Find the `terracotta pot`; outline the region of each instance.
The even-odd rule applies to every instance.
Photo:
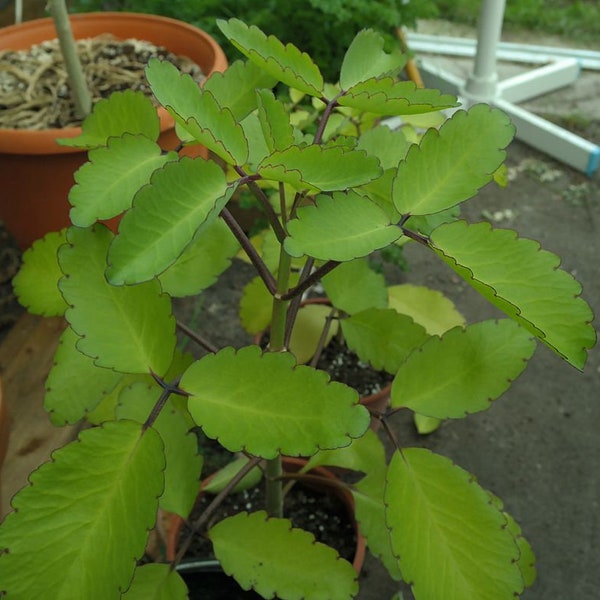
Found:
[[[68,193],[74,182],[72,173],[86,161],[87,153],[77,149],[59,146],[56,142],[57,138],[78,136],[82,130],[78,127],[35,131],[8,129],[0,129],[0,179],[3,188],[0,203],[0,216],[22,249],[29,247],[31,243],[49,231],[59,230],[69,224],[68,215],[69,210]],[[206,75],[227,69],[227,61],[223,51],[213,38],[201,30],[173,19],[147,14],[106,12],[71,15],[72,30],[76,39],[87,38],[109,33],[118,38],[133,38],[142,39],[165,47],[174,54],[187,56],[199,65]],[[52,18],[44,18],[0,29],[0,49],[25,49],[43,41],[56,38]],[[178,144],[173,121],[164,108],[158,108],[161,125],[160,145],[165,149],[174,149]],[[207,155],[207,150],[198,145],[184,151],[189,155]]]
[[[358,574],[361,570],[364,563],[366,549],[366,541],[360,532],[358,524],[354,517],[354,498],[349,490],[324,484],[320,485],[312,482],[309,485],[323,491],[325,493],[334,493],[344,504],[349,516],[355,527],[356,537],[356,547],[352,565]],[[173,561],[177,553],[177,545],[184,520],[179,515],[171,514],[166,529],[166,557],[168,561]],[[306,463],[306,459],[293,457],[283,457],[283,467],[285,471],[295,473],[299,471]],[[331,471],[322,467],[315,467],[310,473],[326,479],[334,480],[338,479]],[[212,477],[208,477],[203,483],[209,482]]]

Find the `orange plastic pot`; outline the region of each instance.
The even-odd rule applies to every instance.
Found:
[[[357,573],[360,573],[364,563],[366,551],[366,541],[361,532],[354,516],[354,498],[349,490],[330,485],[311,482],[310,486],[326,493],[333,493],[342,501],[349,517],[354,524],[356,536],[356,546],[352,564]],[[184,522],[179,515],[171,514],[167,525],[166,538],[166,557],[168,561],[173,561],[177,553],[177,549],[181,528]],[[305,458],[282,457],[284,471],[291,473],[298,473],[307,462]],[[334,473],[323,467],[316,467],[309,472],[325,480],[334,480],[338,479]],[[211,475],[203,483],[204,485],[210,481]]]
[[[74,183],[73,174],[86,161],[87,153],[77,149],[58,146],[56,138],[75,137],[81,133],[79,126],[60,129],[34,130],[0,129],[0,179],[2,186],[0,201],[0,217],[23,250],[47,232],[61,229],[69,224],[68,215],[69,210],[68,193]],[[108,33],[120,39],[133,38],[145,40],[165,47],[174,54],[186,56],[198,64],[207,76],[216,71],[224,71],[227,67],[227,60],[221,48],[211,36],[199,29],[177,20],[153,15],[133,13],[106,12],[78,14],[70,17],[75,39],[89,38]],[[0,49],[20,50],[56,37],[52,18],[44,18],[0,29]],[[165,149],[174,149],[178,143],[172,119],[165,109],[158,108],[161,127],[160,145]],[[205,148],[195,146],[185,150],[190,155],[208,155]]]

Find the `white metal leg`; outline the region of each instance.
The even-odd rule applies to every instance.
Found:
[[[519,63],[536,64],[544,64],[562,58],[575,58],[580,64],[582,69],[591,70],[600,70],[600,52],[596,51],[572,48],[551,47],[538,45],[504,42],[499,42],[497,49],[497,60]],[[405,32],[407,42],[411,50],[418,53],[428,53],[470,58],[475,57],[477,40],[470,38],[459,38],[441,35],[425,34],[413,32]]]
[[[579,62],[575,59],[564,59],[531,71],[500,81],[497,87],[497,95],[508,102],[518,103],[572,84],[578,79],[581,70]]]
[[[569,57],[562,54],[562,59],[532,71],[499,82],[496,66],[505,6],[505,0],[482,0],[478,24],[477,42],[474,51],[474,64],[472,72],[464,81],[459,77],[435,66],[429,61],[419,61],[423,79],[426,85],[460,96],[463,103],[467,105],[477,102],[484,102],[498,106],[511,117],[516,128],[517,138],[591,177],[598,169],[600,158],[600,147],[519,107],[514,104],[574,83],[579,75],[582,63],[582,57]],[[600,68],[600,53],[590,53],[584,57],[593,68]],[[436,54],[444,54],[445,45],[439,43],[428,50]],[[408,34],[408,43],[413,51],[424,51],[414,44],[414,37]],[[452,54],[451,48],[445,53]],[[523,46],[518,50],[523,54]]]

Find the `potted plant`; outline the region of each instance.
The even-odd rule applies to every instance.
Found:
[[[58,145],[57,139],[77,137],[82,132],[79,126],[58,127],[49,125],[42,129],[0,128],[0,174],[4,187],[4,200],[0,206],[0,215],[22,250],[47,232],[62,228],[68,224],[68,192],[73,184],[73,172],[86,161],[86,150],[75,146]],[[164,47],[174,54],[188,57],[198,65],[206,75],[226,69],[227,61],[219,45],[208,34],[183,22],[168,18],[144,14],[103,12],[72,15],[70,21],[73,37],[80,40],[108,34],[120,39],[139,39]],[[56,38],[55,21],[51,18],[43,18],[3,28],[0,38],[0,50],[25,50],[34,45]],[[159,109],[161,142],[167,149],[175,148],[178,140],[174,132],[174,124],[165,109]],[[185,151],[198,155],[200,146]],[[57,5],[57,0],[52,0],[51,6]],[[63,37],[69,38],[68,31]]]
[[[13,497],[13,509],[0,528],[2,590],[15,598],[33,598],[53,590],[56,597],[135,598],[148,587],[172,590],[164,597],[185,597],[178,573],[167,564],[137,566],[159,506],[187,517],[196,495],[202,460],[190,428],[193,424],[229,451],[248,457],[199,521],[206,526],[209,512],[256,466],[264,468],[266,510],[239,513],[210,526],[207,534],[226,573],[266,598],[352,598],[359,588],[355,571],[332,550],[293,527],[282,513],[282,455],[309,457],[307,468],[326,464],[363,475],[345,484],[354,496],[356,516],[369,547],[394,577],[411,583],[416,599],[515,598],[534,580],[533,555],[518,526],[495,497],[449,459],[424,449],[403,447],[392,435],[393,414],[406,408],[432,419],[457,419],[488,408],[522,371],[539,341],[580,370],[595,339],[591,312],[574,277],[558,268],[559,258],[512,231],[461,220],[455,210],[499,173],[514,129],[503,112],[480,104],[456,112],[438,129],[429,129],[417,143],[409,143],[401,132],[377,125],[351,134],[335,135],[336,115],[356,110],[374,115],[412,115],[456,106],[456,99],[395,78],[406,58],[399,52],[387,53],[373,30],[359,33],[346,52],[337,85],[327,85],[309,55],[233,18],[218,26],[247,58],[210,77],[202,89],[166,62],[151,60],[146,73],[154,95],[173,117],[183,138],[205,145],[236,173],[229,178],[215,162],[158,152],[149,101],[134,135],[126,127],[89,155],[70,194],[72,227],[46,236],[28,251],[14,285],[21,300],[33,313],[65,316],[68,323],[48,379],[45,405],[56,425],[87,417],[99,426],[84,431],[29,477],[31,484]],[[333,381],[319,368],[299,364],[287,348],[297,325],[299,298],[319,280],[341,312],[341,329],[363,359],[393,372],[391,409],[379,417],[394,451],[387,457],[381,437],[369,428],[370,416],[353,388]],[[227,268],[240,246],[256,269],[259,301],[250,314],[271,327],[268,352],[255,345],[222,348],[173,318],[170,297],[198,294]],[[423,288],[389,289],[369,271],[366,256],[404,240],[424,246],[508,316],[444,330],[446,304]],[[258,252],[226,207],[235,190],[248,186],[264,206],[272,233]],[[313,135],[292,126],[286,102],[271,91],[276,82],[297,90],[325,105]],[[175,350],[177,326],[210,352],[196,360]],[[105,120],[88,119],[86,133],[108,138]],[[103,106],[109,122],[125,98],[116,93]],[[96,220],[123,213],[117,236]],[[107,190],[106,182],[118,167],[128,174]],[[264,192],[275,187],[277,203]],[[140,185],[134,172],[148,173]],[[440,335],[429,332],[437,320]]]

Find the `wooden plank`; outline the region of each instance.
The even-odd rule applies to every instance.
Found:
[[[0,376],[2,380],[3,394],[8,410],[10,422],[8,450],[1,474],[0,519],[10,510],[10,498],[27,483],[28,475],[41,464],[49,459],[51,452],[74,438],[78,430],[77,426],[54,427],[43,407],[45,380],[53,362],[54,353],[60,336],[66,325],[62,318],[44,318],[24,313],[0,346]]]

